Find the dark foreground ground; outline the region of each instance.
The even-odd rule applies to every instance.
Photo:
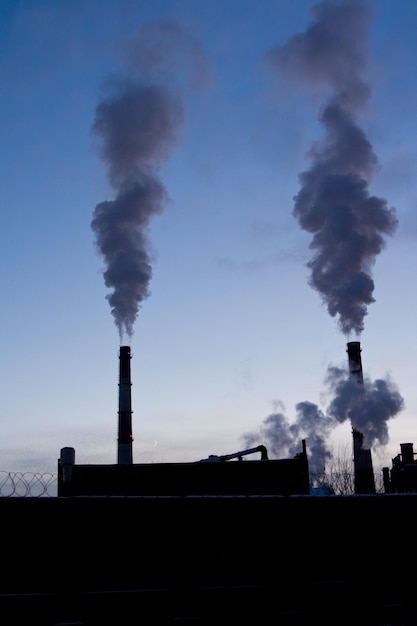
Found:
[[[117,626],[172,624],[298,625],[302,624],[405,625],[417,624],[417,551],[416,530],[417,494],[385,495],[372,496],[144,497],[0,498],[0,515],[2,531],[2,552],[0,606],[1,623],[10,626],[32,625]]]

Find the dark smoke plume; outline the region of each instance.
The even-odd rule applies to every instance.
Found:
[[[266,417],[258,431],[244,434],[242,440],[246,446],[251,447],[263,443],[275,458],[292,458],[300,451],[301,440],[306,439],[310,473],[314,475],[324,474],[326,463],[333,457],[328,443],[330,434],[339,425],[349,420],[353,428],[362,432],[367,447],[378,447],[386,445],[389,441],[388,428],[388,421],[396,416],[404,407],[404,401],[393,381],[379,379],[372,381],[364,376],[364,384],[358,384],[344,368],[329,366],[325,380],[328,396],[332,398],[324,411],[320,410],[316,404],[306,401],[298,403],[295,408],[296,412],[295,420],[292,424],[283,412],[283,404],[277,403],[280,409]]]
[[[371,195],[368,188],[372,174],[377,168],[377,159],[368,138],[358,124],[357,115],[369,99],[370,89],[363,77],[367,61],[366,42],[372,16],[364,0],[325,0],[312,7],[312,23],[304,33],[294,36],[284,45],[277,45],[268,51],[267,60],[273,71],[283,73],[289,80],[323,90],[326,96],[319,118],[324,130],[324,138],[312,146],[309,153],[311,167],[300,175],[301,189],[295,197],[293,213],[302,229],[312,234],[310,249],[315,252],[307,265],[311,271],[309,284],[320,293],[330,315],[336,317],[341,331],[347,335],[353,332],[360,334],[364,328],[364,320],[369,305],[374,302],[372,270],[376,257],[385,246],[385,236],[394,234],[397,224],[395,210],[388,207],[385,199]]]
[[[104,85],[103,96],[96,109],[92,133],[100,141],[102,157],[108,168],[108,179],[116,194],[114,199],[101,202],[95,208],[91,225],[94,232],[96,245],[105,262],[104,279],[106,287],[112,290],[107,297],[121,341],[124,335],[131,338],[141,302],[149,296],[149,284],[153,274],[148,243],[148,228],[151,218],[162,211],[168,199],[168,195],[160,179],[159,168],[170,157],[183,122],[183,109],[180,93],[184,86],[184,75],[190,74],[190,87],[200,86],[207,74],[205,59],[197,43],[189,37],[171,20],[164,20],[142,28],[126,47],[126,69],[124,74],[109,79]]]

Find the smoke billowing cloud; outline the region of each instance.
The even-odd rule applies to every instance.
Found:
[[[325,471],[326,462],[331,458],[331,454],[327,447],[328,435],[334,427],[334,419],[324,413],[313,403],[306,401],[297,404],[295,408],[296,414],[296,419],[293,423],[286,417],[284,405],[279,402],[275,403],[276,410],[265,418],[259,430],[243,434],[242,439],[245,446],[250,447],[263,443],[268,449],[269,456],[277,458],[292,458],[301,452],[301,441],[306,438],[308,445],[309,470],[312,474],[321,474]]]
[[[162,212],[169,198],[160,176],[160,166],[168,160],[179,140],[179,136],[184,120],[184,109],[181,95],[188,86],[192,89],[205,85],[209,76],[209,67],[199,44],[171,20],[164,20],[154,24],[145,25],[125,46],[126,60],[124,72],[107,80],[103,86],[102,97],[97,105],[92,130],[93,135],[99,142],[103,160],[107,166],[109,182],[115,192],[115,199],[102,201],[95,208],[91,225],[94,232],[96,245],[105,262],[104,277],[105,284],[111,291],[107,296],[121,340],[125,335],[131,338],[141,303],[149,296],[149,285],[153,274],[148,239],[148,227],[151,219]]]
[[[395,384],[389,379],[378,379],[373,381],[365,377],[362,385],[351,377],[344,368],[329,366],[325,380],[329,404],[325,410],[321,410],[316,404],[306,401],[297,403],[295,407],[295,420],[292,422],[286,417],[282,403],[276,403],[276,410],[265,418],[259,430],[243,434],[242,439],[246,446],[253,446],[264,443],[271,455],[277,458],[291,458],[301,451],[301,440],[306,439],[310,473],[318,476],[324,472],[328,461],[333,457],[329,443],[329,437],[337,426],[349,421],[353,429],[359,430],[364,436],[364,444],[368,447],[377,447],[386,445],[389,441],[388,424],[404,407],[404,401]]]
[[[390,378],[372,380],[365,376],[362,384],[358,384],[356,380],[346,376],[346,372],[340,368],[332,366],[328,368],[326,383],[333,397],[327,409],[327,414],[338,423],[343,423],[348,420],[351,424],[353,429],[359,430],[364,436],[365,443],[369,447],[385,445],[389,442],[388,421],[396,416],[404,407],[404,401],[395,384]]]
[[[370,88],[364,77],[367,64],[366,44],[372,16],[368,4],[363,0],[325,0],[313,6],[311,13],[312,21],[304,33],[293,36],[286,44],[273,47],[267,54],[268,64],[276,75],[283,75],[290,81],[323,93],[323,104],[319,116],[324,132],[323,138],[312,146],[308,155],[312,166],[300,174],[301,187],[295,198],[293,213],[302,229],[312,234],[310,248],[314,253],[307,265],[311,271],[309,284],[320,293],[330,315],[336,318],[341,331],[346,335],[362,332],[369,305],[374,302],[372,268],[378,255],[386,245],[386,236],[394,233],[397,226],[395,210],[387,206],[387,200],[370,195],[369,182],[378,165],[372,146],[363,129],[359,126],[358,115],[370,97]]]

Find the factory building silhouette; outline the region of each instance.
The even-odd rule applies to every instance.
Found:
[[[255,447],[222,456],[212,455],[195,463],[166,463],[134,464],[132,450],[133,435],[132,430],[131,373],[131,346],[121,346],[119,354],[119,393],[117,465],[79,465],[75,463],[75,449],[63,447],[58,463],[58,495],[66,496],[123,495],[255,495],[306,495],[310,494],[310,480],[306,439],[300,440],[300,451],[293,458],[279,459],[269,459],[266,447],[261,443]],[[364,435],[353,427],[353,459],[355,494],[375,494],[375,487],[371,451],[363,447]],[[350,377],[360,385],[364,384],[360,341],[352,341],[347,344],[348,361]],[[261,457],[248,463],[235,463],[259,452]]]
[[[277,494],[275,495],[310,494],[308,461],[305,440],[300,441],[300,452],[292,459],[269,459],[266,447],[262,444],[252,448],[221,456],[211,455],[205,459],[189,463],[133,463],[132,446],[133,439],[132,426],[131,379],[131,346],[121,346],[119,354],[119,401],[118,420],[117,465],[79,465],[75,463],[76,452],[73,448],[62,448],[58,463],[58,496],[187,496],[208,495],[212,496],[229,495],[240,496]],[[249,456],[255,454],[260,457],[249,462],[241,462]]]
[[[391,470],[384,468],[384,494],[376,493],[370,450],[364,448],[362,432],[352,430],[355,495],[313,495],[309,481],[308,440],[301,440],[299,452],[292,458],[270,459],[265,444],[223,455],[212,455],[190,463],[134,463],[132,454],[131,347],[121,346],[119,356],[119,393],[117,463],[108,465],[78,464],[74,447],[62,447],[58,460],[58,498],[0,498],[0,511],[8,537],[26,522],[29,536],[6,551],[0,605],[11,626],[36,623],[51,626],[129,626],[133,624],[257,624],[270,622],[286,625],[319,623],[331,625],[343,619],[378,626],[403,626],[417,623],[415,601],[416,574],[415,513],[417,502],[417,466],[412,444],[403,444]],[[350,376],[359,384],[363,384],[360,343],[351,341],[347,349]]]

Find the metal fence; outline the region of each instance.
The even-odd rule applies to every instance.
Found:
[[[39,498],[44,497],[56,497],[57,493],[58,479],[57,474],[49,473],[14,472],[0,471],[0,497],[35,497]]]

